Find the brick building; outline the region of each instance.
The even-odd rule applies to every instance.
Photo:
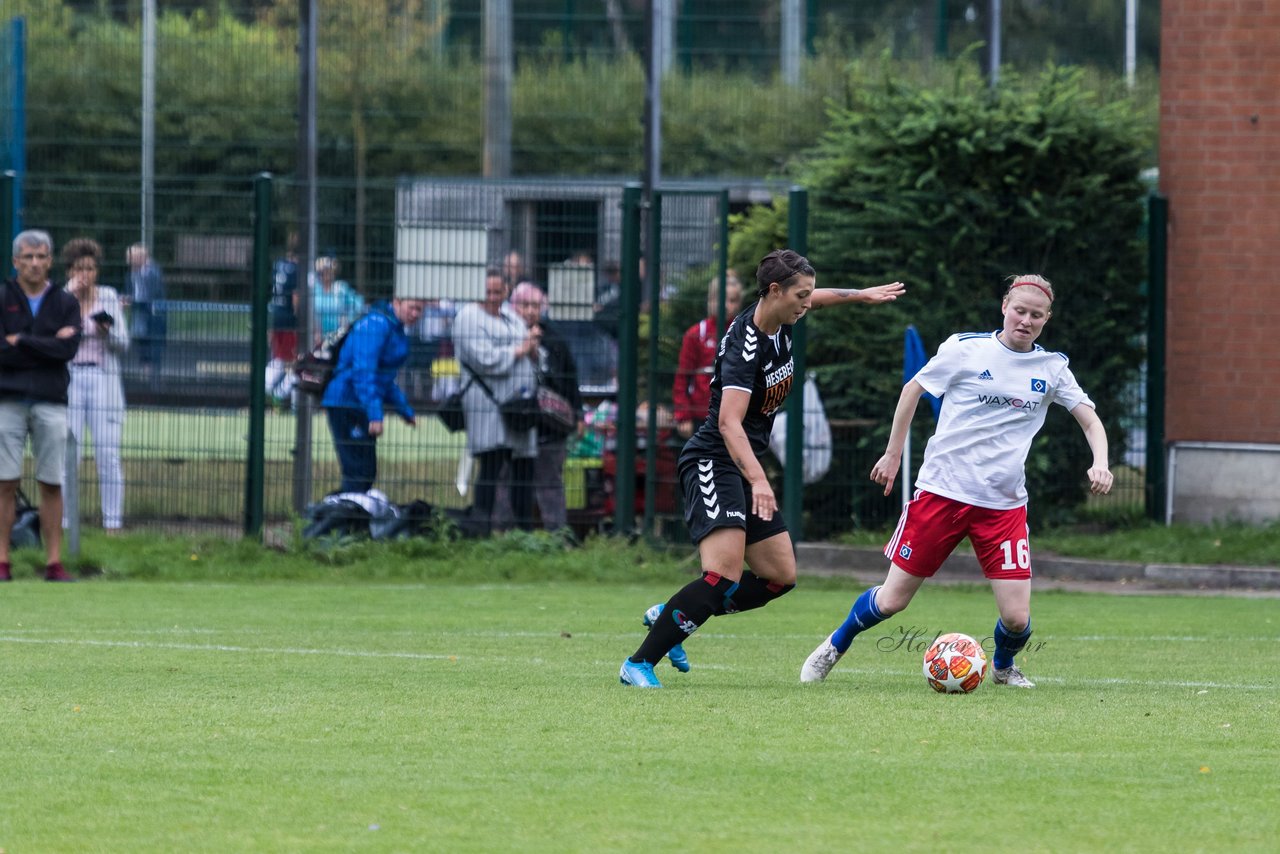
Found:
[[[1265,521],[1280,519],[1280,0],[1167,0],[1162,4],[1160,188],[1169,202],[1166,406],[1165,412],[1171,516],[1175,521],[1242,520]]]

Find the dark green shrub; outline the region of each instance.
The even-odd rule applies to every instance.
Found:
[[[798,180],[811,191],[810,252],[822,285],[860,287],[900,279],[908,284],[908,296],[892,306],[813,314],[809,320],[809,365],[817,370],[829,414],[841,418],[879,417],[882,425],[861,439],[872,460],[883,447],[902,380],[902,335],[907,323],[916,324],[930,354],[952,332],[996,329],[1000,325],[999,302],[1008,275],[1041,272],[1056,284],[1055,316],[1038,343],[1073,357],[1072,369],[1108,425],[1114,463],[1124,451],[1124,437],[1115,423],[1125,386],[1134,380],[1144,352],[1133,333],[1144,324],[1142,215],[1144,189],[1138,178],[1145,150],[1142,126],[1131,103],[1104,103],[1081,86],[1081,73],[1052,67],[1032,81],[1009,77],[993,93],[977,75],[958,66],[951,87],[932,90],[888,74],[875,81],[853,70],[848,104],[831,112],[831,129],[797,171]],[[1090,453],[1073,418],[1056,407],[1034,447],[1027,469],[1033,511],[1040,520],[1061,518],[1084,497]],[[731,262],[742,266],[775,244],[786,223],[785,212],[764,209],[738,221]],[[848,510],[856,521],[875,523],[893,508],[876,494]],[[917,452],[934,426],[924,413],[916,418]],[[842,515],[844,508],[825,508],[822,515]]]

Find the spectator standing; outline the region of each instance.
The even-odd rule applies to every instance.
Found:
[[[125,302],[130,310],[130,330],[133,339],[136,343],[141,363],[149,381],[154,382],[163,359],[167,335],[167,314],[164,279],[160,266],[153,261],[146,246],[136,242],[127,249],[126,257],[129,268],[129,294]]]
[[[518,283],[525,280],[527,276],[525,261],[522,253],[518,250],[512,249],[503,257],[501,272],[505,283],[510,291]]]
[[[18,275],[5,282],[0,297],[0,445],[0,581],[11,581],[10,549],[18,485],[21,478],[27,438],[31,439],[38,488],[41,535],[46,549],[46,581],[74,581],[61,562],[62,483],[65,471],[69,374],[67,366],[77,352],[81,337],[81,314],[77,299],[48,280],[54,244],[45,231],[30,230],[19,233],[13,241],[13,265]]]
[[[564,397],[581,421],[582,405],[577,369],[568,345],[553,323],[546,319],[547,295],[533,283],[525,282],[517,286],[511,297],[511,304],[537,338],[538,343],[535,355],[538,384],[544,385]],[[538,450],[533,472],[534,494],[543,527],[547,530],[559,530],[566,527],[568,523],[563,474],[569,436],[577,433],[576,429],[558,436],[543,429],[538,431]]]
[[[62,258],[68,274],[66,289],[79,303],[83,333],[79,347],[70,364],[68,419],[78,461],[82,453],[85,427],[91,432],[100,492],[103,529],[109,534],[120,532],[123,523],[124,483],[121,458],[125,405],[121,374],[120,356],[129,350],[130,339],[119,296],[113,288],[97,284],[103,250],[95,240],[77,237],[63,247]]]
[[[711,399],[711,381],[719,344],[719,278],[710,281],[706,317],[690,327],[683,336],[673,388],[673,415],[678,435],[683,439],[690,438],[699,423],[706,419]],[[725,290],[725,323],[731,322],[741,308],[742,284],[731,270],[726,277]]]
[[[379,302],[357,320],[339,352],[338,363],[322,398],[343,477],[337,492],[367,492],[375,483],[377,472],[377,441],[384,432],[385,409],[395,411],[410,427],[417,426],[415,413],[396,381],[398,371],[408,358],[410,343],[405,329],[418,321],[425,301],[417,299],[393,299],[390,303]]]
[[[598,284],[593,309],[593,319],[598,328],[611,339],[617,340],[621,309],[621,267],[615,260],[604,263],[601,279]]]
[[[458,308],[450,299],[427,299],[421,319],[414,329],[409,368],[413,368],[413,373],[419,384],[417,391],[419,399],[439,400],[449,395],[456,387],[456,378],[450,377],[453,383],[441,383],[445,388],[437,388],[433,376],[434,364],[437,359],[447,359],[453,357],[452,324]]]
[[[346,281],[338,278],[339,261],[331,256],[324,256],[316,260],[311,292],[317,340],[351,324],[364,312],[364,300]]]
[[[498,403],[535,390],[536,382],[534,361],[540,336],[505,302],[508,290],[500,269],[487,272],[484,301],[463,305],[454,320],[453,339],[461,375],[460,380],[465,386],[473,376],[464,396],[467,451],[480,464],[472,508],[471,533],[485,537],[491,532],[497,489],[506,468],[510,467],[512,510],[519,528],[532,529],[534,460],[537,450],[535,430],[512,431],[503,421]]]
[[[295,232],[290,232],[285,255],[273,263],[271,296],[269,304],[269,337],[270,361],[267,368],[266,393],[278,404],[288,404],[294,385],[292,366],[298,355],[297,304],[299,261],[297,252],[299,239]]]

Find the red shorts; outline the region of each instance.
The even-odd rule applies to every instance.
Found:
[[[269,342],[272,359],[288,362],[293,362],[298,356],[297,350],[298,332],[294,329],[280,329],[276,330],[269,330]]]
[[[933,576],[962,539],[968,537],[986,577],[992,579],[1028,579],[1032,576],[1026,506],[1005,510],[996,510],[978,507],[919,490],[903,510],[897,528],[883,551],[895,566],[914,576],[926,578]]]

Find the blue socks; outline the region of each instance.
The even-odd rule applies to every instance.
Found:
[[[1002,621],[998,619],[994,631],[995,650],[992,661],[993,668],[1004,669],[1013,665],[1014,656],[1024,648],[1032,632],[1030,620],[1022,632],[1018,634],[1011,634],[1004,626]]]
[[[846,652],[857,634],[882,622],[886,617],[880,613],[875,604],[876,593],[880,588],[876,586],[864,591],[855,602],[848,617],[832,635],[831,640],[834,647],[841,653]]]

